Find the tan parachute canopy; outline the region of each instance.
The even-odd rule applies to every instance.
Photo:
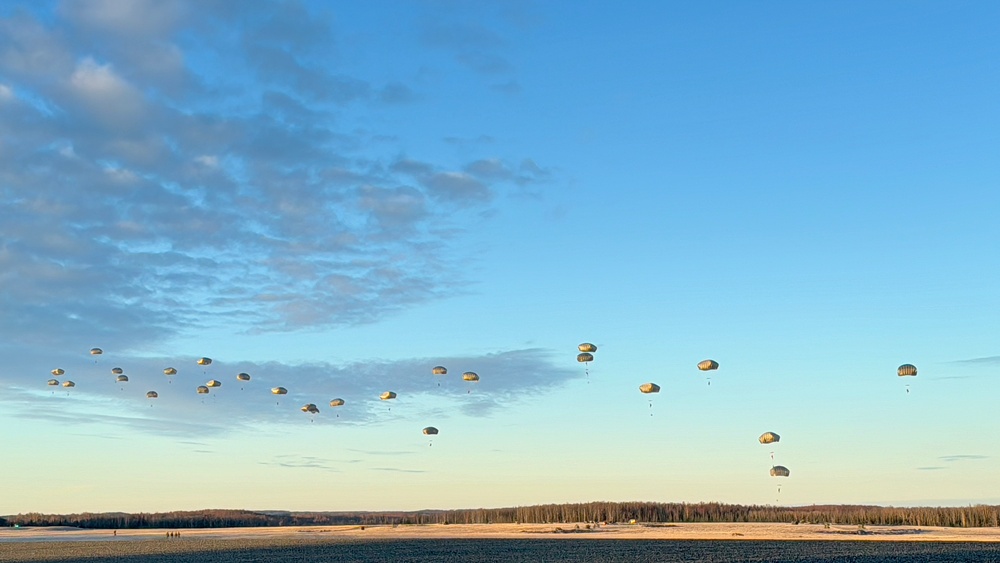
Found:
[[[593,353],[597,351],[597,347],[594,344],[585,342],[578,345],[578,349],[580,352]]]
[[[773,466],[770,470],[770,475],[773,477],[789,477],[790,473],[789,469],[783,466]]]
[[[176,369],[172,367],[168,367],[163,370],[163,373],[168,376],[176,375],[177,374],[177,370]]]
[[[381,394],[380,397],[381,400],[389,400],[394,399],[398,396],[395,392],[391,391],[386,391]]]
[[[698,369],[702,371],[716,370],[719,366],[718,362],[708,359],[701,362],[697,365]]]
[[[200,394],[208,394],[210,390],[207,386],[202,385],[197,387],[197,393]]]
[[[432,374],[435,375],[446,375],[447,373],[447,368],[443,366],[436,366],[432,368]]]
[[[240,381],[250,381],[251,379],[250,375],[246,373],[242,372],[238,374],[237,374],[236,378]]]
[[[59,376],[64,374],[65,372],[62,368],[57,368],[50,371],[51,374],[55,376]]]
[[[206,366],[212,364],[212,359],[207,357],[202,357],[197,360],[197,364],[199,365]]]
[[[422,430],[423,435],[437,435],[439,432],[437,428],[430,426],[432,427],[427,427]]]
[[[287,394],[287,389],[283,387],[275,387],[271,389],[271,393],[277,395],[283,395]]]
[[[63,381],[62,386],[68,388],[75,387],[75,383],[70,380],[68,380],[64,382]]]
[[[314,404],[310,403],[301,407],[300,411],[315,414],[319,412],[318,407]]]
[[[146,393],[146,397],[152,399],[152,398],[156,398],[158,397],[158,393],[155,391],[149,391]]]
[[[90,349],[90,354],[93,355],[99,355],[103,354],[103,350],[100,348],[95,348],[97,347]]]
[[[47,385],[52,386],[57,386],[59,385],[59,381],[56,379],[50,379],[47,381]]]
[[[117,382],[128,382],[129,380],[128,376],[123,374],[117,376],[116,379]]]
[[[112,368],[111,373],[115,375],[120,375],[124,373],[123,369],[119,367],[116,367]]]
[[[584,352],[577,355],[577,361],[581,363],[589,362],[594,360],[594,356],[590,353]]]
[[[218,387],[219,387],[223,384],[219,381],[214,379],[209,381],[206,384],[206,386],[211,388]]]
[[[331,407],[336,407],[343,406],[345,403],[344,399],[340,398],[336,398],[331,400],[329,404],[330,404]]]
[[[639,386],[639,390],[643,393],[647,394],[654,393],[658,393],[660,390],[660,386],[654,383],[646,383]]]
[[[780,436],[772,432],[764,432],[759,438],[759,442],[762,444],[768,444],[778,442],[780,441]]]
[[[897,372],[898,376],[917,376],[917,369],[915,365],[909,364],[903,364],[898,367]]]
[[[463,381],[469,381],[476,382],[480,380],[480,379],[477,373],[471,371],[463,373]]]

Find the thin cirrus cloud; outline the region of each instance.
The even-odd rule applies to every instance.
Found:
[[[365,148],[391,135],[338,129],[339,103],[406,102],[417,98],[404,81],[390,80],[381,86],[323,65],[323,55],[338,52],[332,18],[320,14],[308,19],[287,12],[302,9],[298,4],[258,4],[229,22],[231,34],[210,34],[226,11],[224,5],[195,10],[186,2],[152,3],[149,8],[163,17],[153,22],[137,4],[100,1],[87,7],[68,2],[50,23],[22,11],[0,21],[0,135],[6,140],[0,215],[5,216],[0,247],[0,299],[9,331],[43,350],[90,329],[96,341],[113,337],[125,345],[137,345],[206,326],[214,314],[251,321],[261,331],[370,322],[398,309],[447,295],[461,283],[457,261],[443,250],[463,226],[453,221],[446,231],[435,226],[456,209],[487,210],[506,189],[548,181],[544,169],[510,165],[496,158],[475,158],[460,166],[404,158],[360,157]],[[192,45],[244,45],[226,52],[227,75],[215,74]],[[133,56],[155,42],[160,64]],[[445,43],[466,42],[473,34],[452,31],[441,35]],[[496,48],[499,43],[477,41],[477,49]]]

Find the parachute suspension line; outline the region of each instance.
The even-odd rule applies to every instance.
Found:
[[[589,362],[585,362],[585,370],[586,380],[587,384],[590,384],[589,371]]]

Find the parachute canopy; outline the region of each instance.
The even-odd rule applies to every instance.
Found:
[[[112,368],[111,373],[115,375],[120,375],[124,373],[123,369],[119,367],[116,367]]]
[[[917,369],[915,365],[909,364],[903,364],[898,367],[897,372],[898,376],[917,376]]]
[[[240,381],[250,381],[251,379],[250,375],[246,373],[242,372],[238,374],[237,374],[236,378]]]
[[[381,400],[389,400],[394,399],[398,396],[395,392],[391,391],[386,391],[381,394],[380,397]]]
[[[57,368],[50,371],[51,374],[55,376],[59,376],[64,374],[65,372],[62,368]]]
[[[52,386],[57,386],[59,385],[59,381],[55,379],[50,379],[47,381],[47,385]]]
[[[307,412],[313,414],[319,413],[318,407],[314,404],[310,403],[309,404],[303,405],[300,410],[303,412]]]
[[[597,347],[594,344],[585,342],[578,345],[578,349],[580,352],[593,353],[597,351]]]
[[[64,382],[63,381],[62,386],[68,388],[75,387],[75,383],[70,380],[68,380]]]
[[[212,359],[207,357],[202,357],[197,360],[197,364],[199,365],[206,366],[211,364],[212,363]]]
[[[103,354],[103,350],[100,348],[95,348],[97,347],[90,349],[90,354],[93,355],[99,355]]]
[[[477,373],[471,371],[463,373],[463,381],[469,381],[476,382],[480,379]]]
[[[770,470],[770,475],[773,477],[787,477],[791,474],[788,468],[778,465],[780,466],[773,466]]]
[[[577,355],[577,361],[582,363],[587,362],[594,361],[594,356],[590,353],[584,352]]]
[[[158,393],[155,391],[149,391],[146,393],[146,397],[152,399],[152,398],[156,398],[158,397]]]
[[[223,384],[219,381],[214,379],[209,381],[206,384],[206,386],[211,388],[215,387],[219,387]]]
[[[206,386],[202,385],[197,387],[197,393],[200,394],[208,394],[210,389]]]
[[[698,369],[702,371],[716,370],[719,366],[718,362],[708,359],[697,364]]]
[[[437,428],[430,426],[432,427],[426,427],[421,431],[425,435],[437,435],[439,432]]]
[[[762,444],[768,444],[778,442],[780,441],[780,436],[772,432],[764,432],[759,438],[759,442]]]
[[[330,404],[331,407],[336,407],[343,406],[345,403],[344,399],[340,398],[336,398],[331,400],[329,404]]]
[[[654,383],[649,382],[639,386],[639,390],[644,394],[657,393],[660,391],[660,386]]]
[[[163,370],[163,373],[168,376],[176,375],[177,374],[177,370],[176,369],[172,367],[168,367]]]
[[[116,379],[117,382],[128,382],[129,380],[128,376],[123,374],[117,376]]]
[[[277,395],[283,395],[287,394],[287,389],[283,387],[275,387],[271,389],[271,393]]]
[[[447,373],[447,368],[443,366],[436,366],[432,368],[432,374],[435,375],[446,375]]]

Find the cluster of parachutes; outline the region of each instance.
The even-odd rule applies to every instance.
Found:
[[[780,494],[782,479],[790,476],[790,470],[782,465],[775,464],[773,448],[770,453],[771,461],[770,476],[778,479],[777,490]],[[581,353],[577,357],[578,362],[589,362],[593,360],[593,353],[598,348],[592,343],[581,343],[578,348]],[[640,392],[646,395],[650,395],[649,404],[651,417],[653,404],[652,396],[659,393],[661,388],[657,383],[647,382],[639,385]],[[911,377],[917,375],[917,367],[909,363],[898,366],[897,373],[898,377]],[[707,359],[696,364],[699,371],[708,373],[719,369],[719,363],[711,359]],[[769,431],[760,435],[759,442],[766,445],[777,444],[780,440],[780,435]],[[706,377],[709,386],[711,384],[710,377]],[[906,392],[909,393],[909,384],[906,384]],[[588,384],[589,382],[589,370],[588,372]]]
[[[203,384],[196,387],[195,392],[199,395],[209,395],[212,390],[223,386],[222,382],[216,379],[210,379]],[[124,391],[124,385],[130,380],[121,367],[113,367],[111,373]],[[72,381],[68,380],[61,382],[54,378],[47,381],[47,386],[71,388],[77,385]],[[317,415],[321,411],[315,403],[307,403],[299,409],[303,412],[311,415]],[[473,384],[479,382],[480,378],[477,372],[467,371],[462,374],[462,380]],[[278,398],[276,404],[280,404],[280,397],[288,394],[288,390],[280,385],[270,389],[271,394]],[[213,364],[213,360],[207,356],[196,359],[196,364],[206,369],[203,373],[207,376],[207,367]],[[167,378],[168,383],[172,384],[172,378],[178,374],[177,368],[171,366],[163,369],[163,373]],[[381,401],[392,401],[399,395],[394,391],[385,391],[378,396]],[[344,398],[336,397],[329,401],[330,407],[336,409],[347,404]],[[251,381],[251,375],[245,372],[241,372],[236,375],[236,380],[240,382],[241,386]],[[439,429],[430,425],[422,429],[422,434],[432,437],[439,434]],[[436,366],[431,369],[433,375],[438,376],[447,375],[448,371],[444,366]],[[92,348],[89,353],[94,357],[97,364],[97,358],[105,352],[100,348]],[[146,398],[151,400],[159,398],[159,393],[155,390],[151,390],[146,393]],[[56,368],[51,370],[52,376],[61,376],[67,374],[63,368]],[[471,386],[467,392],[471,393]]]

